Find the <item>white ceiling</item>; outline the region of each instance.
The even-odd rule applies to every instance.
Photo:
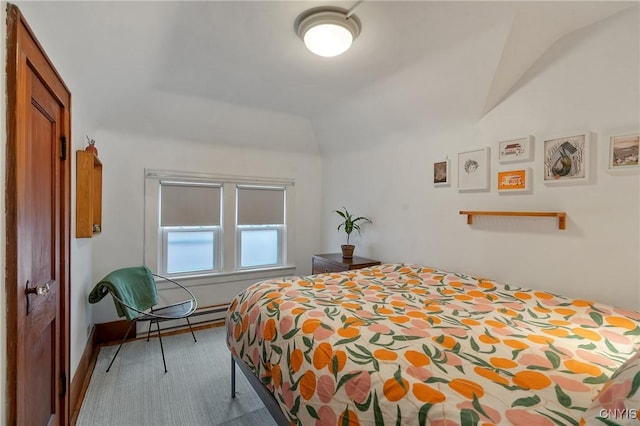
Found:
[[[351,133],[365,125],[371,132],[400,133],[407,127],[421,126],[427,132],[460,120],[479,119],[516,89],[526,72],[561,38],[622,11],[637,10],[637,2],[540,2],[378,1],[368,0],[360,4],[355,12],[362,22],[362,33],[347,53],[335,58],[321,58],[308,52],[292,28],[296,16],[314,6],[331,5],[350,9],[356,2],[281,1],[239,1],[47,2],[23,1],[16,2],[73,93],[74,117],[80,116],[88,132],[102,128],[204,142],[303,152],[324,152],[338,147],[334,135]]]

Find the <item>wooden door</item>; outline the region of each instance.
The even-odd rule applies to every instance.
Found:
[[[70,148],[67,141],[70,128],[70,93],[49,61],[17,8],[10,4],[8,10],[8,81],[7,196],[7,320],[9,424],[26,425],[63,425],[69,422],[68,398],[69,330],[68,302],[69,288],[70,178]]]

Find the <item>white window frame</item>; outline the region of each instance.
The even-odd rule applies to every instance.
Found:
[[[257,185],[236,185],[234,201],[235,201],[234,223],[236,239],[235,266],[235,270],[239,271],[244,270],[251,270],[282,266],[286,261],[286,246],[287,214],[287,186]],[[238,218],[239,190],[248,189],[270,191],[283,191],[284,204],[283,213],[283,224],[259,225],[238,225]],[[264,265],[249,267],[243,267],[241,264],[241,232],[246,229],[274,229],[278,230],[278,256],[277,263],[272,265]]]
[[[291,179],[223,175],[151,169],[145,169],[145,193],[143,259],[145,264],[153,271],[160,271],[163,263],[162,232],[160,225],[160,181],[167,181],[208,184],[218,184],[222,185],[221,219],[219,241],[221,245],[217,265],[221,268],[216,272],[184,274],[175,274],[171,278],[195,279],[195,286],[201,277],[210,282],[225,282],[235,275],[244,275],[249,274],[257,278],[271,274],[283,275],[295,272],[294,233],[295,182]],[[238,234],[236,230],[236,189],[238,185],[261,187],[269,186],[285,188],[285,221],[280,242],[283,246],[281,250],[282,258],[279,265],[262,267],[240,268]]]

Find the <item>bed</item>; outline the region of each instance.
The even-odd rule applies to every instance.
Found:
[[[266,389],[281,413],[279,423],[306,425],[423,425],[445,426],[487,424],[546,425],[615,424],[621,418],[635,415],[631,411],[615,412],[622,407],[640,409],[636,394],[639,384],[640,314],[585,300],[571,299],[557,294],[505,285],[489,280],[418,265],[386,264],[367,269],[263,281],[253,285],[234,298],[226,314],[227,342],[233,358],[258,387]]]

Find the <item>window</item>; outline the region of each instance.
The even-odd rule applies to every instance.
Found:
[[[220,270],[221,192],[220,186],[182,182],[164,182],[160,181],[160,225],[162,258],[160,264],[160,271],[167,275],[216,272]]]
[[[280,187],[237,186],[237,216],[236,225],[238,254],[237,259],[239,269],[282,265],[283,253],[283,240],[285,224],[285,189]]]
[[[293,182],[285,179],[259,179],[147,170],[145,174],[145,217],[144,262],[153,270],[167,276],[196,277],[220,274],[230,274],[266,270],[277,270],[281,268],[291,268],[294,262],[292,248],[293,225],[291,212],[293,204]]]
[[[163,258],[164,269],[167,274],[197,272],[216,271],[217,263],[215,259],[217,252],[217,241],[215,229],[193,229],[190,227],[175,228],[163,228],[163,246],[165,254]]]

